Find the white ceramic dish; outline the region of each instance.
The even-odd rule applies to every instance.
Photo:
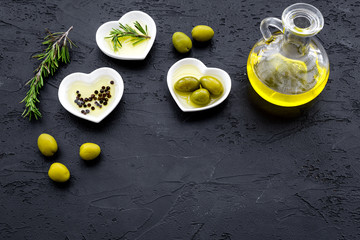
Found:
[[[221,69],[217,68],[209,68],[204,65],[200,60],[193,58],[187,58],[180,60],[171,66],[169,70],[167,76],[167,82],[170,93],[180,109],[184,112],[192,112],[206,110],[214,107],[218,105],[224,101],[228,96],[230,92],[231,88],[231,79],[228,73]],[[214,76],[220,80],[223,85],[224,89],[223,95],[219,99],[214,102],[207,105],[203,107],[194,108],[182,103],[179,99],[174,90],[174,85],[177,80],[174,76],[176,71],[182,67],[187,66],[185,65],[190,65],[195,67],[198,69],[202,76]]]
[[[60,102],[65,109],[74,115],[81,118],[97,123],[101,121],[113,111],[120,101],[123,95],[124,87],[123,79],[118,72],[111,68],[103,67],[105,68],[99,68],[88,74],[78,72],[70,74],[63,79],[59,87],[58,93],[58,97]],[[72,83],[77,82],[81,82],[85,84],[91,84],[96,82],[100,78],[106,76],[110,77],[114,82],[115,92],[113,95],[114,99],[111,104],[107,106],[100,115],[96,116],[89,114],[85,115],[80,112],[78,108],[71,103],[68,96],[68,91],[70,88]]]
[[[98,29],[96,33],[96,42],[101,51],[108,56],[116,59],[127,60],[141,60],[145,59],[151,48],[155,40],[157,31],[155,22],[149,15],[141,11],[132,11],[125,14],[117,21],[113,21],[107,22],[101,25]],[[123,54],[123,55],[115,53],[114,51],[110,49],[106,41],[105,42],[105,37],[109,36],[110,31],[114,28],[119,28],[119,23],[132,25],[135,21],[139,21],[143,26],[147,25],[149,36],[152,37],[148,40],[146,47],[143,52],[139,53],[135,55]]]

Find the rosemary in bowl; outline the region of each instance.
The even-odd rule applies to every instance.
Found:
[[[135,29],[127,24],[125,25],[119,23],[119,29],[117,29],[113,28],[108,37],[104,37],[111,40],[113,47],[113,48],[115,52],[120,48],[122,47],[122,42],[126,37],[130,37],[130,41],[131,41],[133,46],[137,45],[138,44],[143,41],[151,38],[148,34],[147,24],[146,26],[145,24],[145,28],[137,21],[133,22]]]

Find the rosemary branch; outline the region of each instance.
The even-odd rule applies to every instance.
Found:
[[[73,29],[73,25],[65,32],[60,32],[52,33],[47,29],[48,35],[44,39],[43,45],[47,45],[45,52],[32,56],[35,58],[42,61],[38,67],[35,71],[35,76],[26,83],[26,85],[30,85],[30,88],[27,93],[25,98],[21,102],[25,102],[25,109],[21,116],[25,117],[29,117],[30,121],[33,115],[37,119],[41,117],[42,115],[35,104],[40,102],[38,98],[40,88],[44,85],[44,78],[49,76],[50,74],[53,75],[59,66],[59,62],[68,63],[70,59],[68,44],[72,49],[72,46],[76,46],[68,37],[69,32]]]
[[[120,48],[122,47],[121,41],[121,38],[126,37],[131,37],[131,43],[132,41],[134,46],[143,41],[151,38],[148,34],[147,24],[146,26],[145,24],[145,30],[137,20],[136,22],[134,22],[135,29],[129,26],[128,24],[124,25],[120,23],[119,24],[120,29],[115,29],[113,28],[108,37],[104,37],[107,38],[111,38],[111,40],[113,44],[114,51],[116,51]],[[137,29],[138,31],[135,30]]]

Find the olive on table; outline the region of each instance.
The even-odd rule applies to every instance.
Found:
[[[175,48],[178,52],[183,53],[189,52],[192,47],[192,42],[190,38],[184,33],[180,32],[175,32],[172,37],[172,41]]]
[[[101,151],[100,146],[94,143],[85,143],[81,145],[79,153],[80,157],[84,160],[92,160],[99,156],[99,155]]]
[[[214,32],[212,28],[208,26],[204,25],[199,25],[195,27],[194,27],[191,33],[194,40],[195,39],[196,41],[203,42],[211,40],[214,35]]]
[[[67,167],[61,163],[55,162],[50,167],[48,171],[48,175],[50,178],[51,179],[56,182],[66,182],[70,177],[70,173]]]
[[[224,89],[222,83],[217,79],[213,77],[209,76],[205,76],[201,78],[200,77],[200,82],[202,87],[208,90],[209,90],[209,92],[215,96],[219,96],[223,91]]]
[[[201,88],[199,89],[194,91],[190,96],[190,100],[194,103],[198,105],[205,105],[209,103],[210,101],[210,94],[208,90],[203,88]]]
[[[58,150],[58,146],[56,140],[51,135],[44,133],[38,137],[37,144],[40,151],[44,156],[49,157],[53,156],[57,151]]]
[[[176,90],[183,92],[191,92],[195,90],[199,89],[200,85],[200,81],[196,78],[195,77],[187,76],[188,77],[184,77],[177,81],[174,86]]]

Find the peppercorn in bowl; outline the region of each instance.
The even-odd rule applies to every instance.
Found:
[[[76,116],[96,123],[100,122],[113,111],[120,101],[122,97],[124,89],[124,84],[121,75],[113,69],[104,67],[105,68],[100,68],[88,74],[78,72],[69,75],[64,78],[59,86],[58,97],[60,102],[65,109]]]

